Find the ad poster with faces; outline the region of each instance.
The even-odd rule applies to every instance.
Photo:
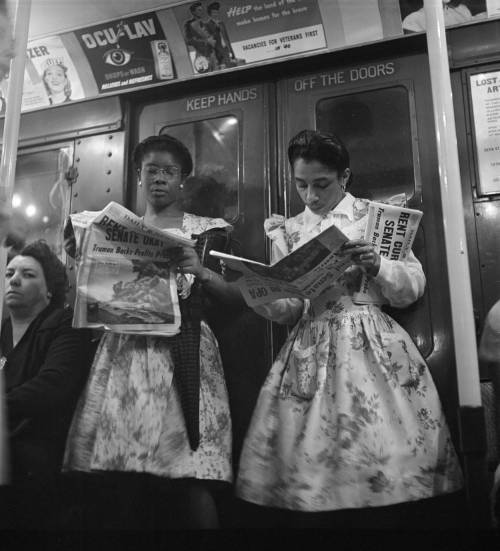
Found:
[[[24,79],[24,84],[21,111],[26,111],[43,107],[70,102],[74,100],[84,98],[84,93],[81,81],[75,66],[59,36],[55,36],[28,42]]]
[[[268,0],[264,1],[232,0],[208,1],[187,3],[173,9],[184,38],[195,74],[205,73],[283,56],[325,48],[326,40],[317,0]]]
[[[127,88],[152,84],[173,79],[175,75],[169,46],[162,28],[155,12],[150,12],[85,28],[75,32],[82,49],[90,64],[98,89],[99,93],[111,92]]]
[[[443,13],[445,26],[451,26],[471,23],[476,20],[486,18],[489,7],[486,0],[442,0]],[[426,21],[423,3],[423,0],[399,0],[403,32],[406,34],[426,31]]]

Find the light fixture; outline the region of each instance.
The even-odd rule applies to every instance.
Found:
[[[36,214],[37,210],[35,205],[31,204],[26,207],[25,212],[26,216],[31,218],[32,217]]]

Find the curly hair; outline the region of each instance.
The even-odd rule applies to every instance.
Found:
[[[145,156],[149,153],[155,151],[162,151],[170,153],[174,157],[181,167],[181,172],[184,177],[188,176],[193,169],[193,163],[191,155],[187,147],[181,141],[174,137],[167,134],[163,134],[156,136],[151,136],[145,139],[137,145],[134,149],[132,156],[136,171],[140,171]]]
[[[61,307],[64,305],[66,293],[68,288],[68,278],[64,265],[44,240],[37,240],[26,245],[18,254],[24,256],[31,257],[38,261],[42,268],[46,282],[47,288],[51,295],[50,304],[57,307]]]
[[[70,81],[68,77],[68,68],[61,63],[56,63],[45,68],[42,77],[43,82],[48,95],[50,103],[52,103],[52,99],[51,97],[52,91],[46,80],[47,71],[51,68],[55,66],[59,67],[63,72],[64,76],[66,80],[64,87],[64,93],[67,100],[71,99],[72,90]]]

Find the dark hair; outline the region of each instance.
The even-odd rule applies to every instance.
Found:
[[[216,2],[218,1],[208,4],[207,9],[207,13],[210,15],[213,10],[215,10],[219,11],[220,9],[220,2]]]
[[[346,148],[342,142],[338,137],[331,133],[309,130],[303,130],[290,140],[288,148],[288,158],[292,169],[296,160],[300,158],[308,162],[317,161],[329,168],[336,171],[340,174],[350,166],[349,154]]]
[[[214,218],[223,218],[224,216],[227,192],[224,185],[219,183],[213,177],[206,175],[200,175],[198,176],[192,176],[186,179],[184,183],[184,192],[183,207],[185,211],[200,216],[204,216]]]
[[[190,174],[193,168],[193,163],[191,155],[186,146],[180,141],[174,137],[166,134],[162,134],[158,136],[151,136],[145,139],[136,146],[132,155],[134,165],[137,171],[140,171],[143,159],[149,153],[153,151],[164,151],[169,153],[174,157],[181,167],[181,172],[184,177]]]
[[[189,11],[190,9],[191,13],[195,13],[194,12],[197,8],[202,7],[202,3],[200,2],[195,2],[189,6]]]
[[[37,240],[25,246],[18,254],[24,256],[31,257],[38,261],[42,268],[46,282],[47,288],[51,295],[50,304],[57,307],[62,307],[65,301],[65,297],[68,287],[68,279],[64,265],[50,248],[48,244],[43,240]]]

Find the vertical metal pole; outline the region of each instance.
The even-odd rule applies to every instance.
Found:
[[[10,216],[13,187],[14,186],[22,95],[24,78],[24,72],[31,6],[31,0],[17,0],[16,4],[14,30],[15,48],[15,54],[10,66],[9,80],[6,101],[6,111],[4,124],[3,145],[0,166],[0,210],[3,216]],[[8,482],[6,434],[4,412],[2,405],[4,394],[4,387],[3,374],[0,370],[0,485]],[[7,256],[7,249],[0,244],[0,324],[2,319],[5,271]]]
[[[434,113],[438,152],[441,196],[449,283],[460,411],[461,445],[472,524],[486,523],[488,515],[484,515],[484,491],[485,453],[486,449],[484,417],[482,412],[476,340],[463,208],[463,204],[453,103],[442,0],[424,0],[424,5]]]
[[[477,352],[465,228],[463,213],[463,205],[456,133],[442,2],[441,0],[424,0],[425,13],[427,24],[427,38],[438,152],[442,206],[452,314],[460,405],[466,406],[481,406]]]

